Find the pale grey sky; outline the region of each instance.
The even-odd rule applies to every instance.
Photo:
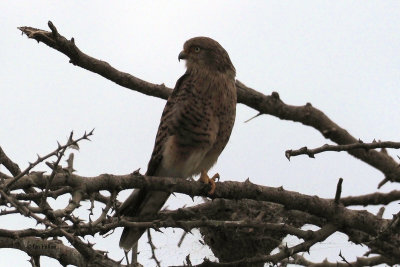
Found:
[[[158,124],[165,101],[125,89],[97,75],[69,64],[65,56],[20,34],[17,26],[31,26],[47,30],[47,21],[51,20],[62,35],[68,38],[74,37],[77,45],[83,52],[108,62],[116,68],[153,83],[164,83],[171,88],[184,71],[184,63],[176,61],[185,40],[200,35],[212,37],[221,43],[228,52],[237,70],[237,78],[247,85],[266,94],[277,91],[285,102],[292,105],[303,105],[309,101],[357,138],[367,142],[377,139],[399,141],[400,93],[400,1],[143,1],[40,1],[0,1],[1,37],[0,102],[0,144],[9,156],[23,167],[35,158],[36,153],[43,154],[55,149],[56,140],[64,141],[72,129],[77,135],[96,127],[92,143],[83,143],[75,158],[75,167],[81,175],[97,175],[103,173],[125,174],[140,167],[144,172],[151,153]],[[286,149],[319,146],[327,142],[316,130],[299,124],[264,115],[247,123],[243,122],[257,113],[253,110],[239,104],[235,127],[229,143],[213,170],[220,173],[223,180],[243,181],[248,177],[255,183],[271,186],[279,186],[305,194],[333,197],[338,177],[344,177],[343,196],[372,193],[383,177],[381,173],[345,153],[328,153],[316,155],[316,160],[297,156],[289,162],[283,154]],[[176,253],[176,244],[181,232],[177,230],[175,234],[155,236],[159,246],[157,252],[164,265],[182,262],[188,253],[192,253],[192,262],[198,262],[210,253],[199,244],[197,235],[185,240],[183,249]],[[352,260],[366,249],[347,245],[343,235],[327,241],[311,251],[310,259],[321,260],[326,258],[335,262],[340,249],[346,248],[346,259]],[[121,258],[123,254],[118,245],[120,228],[106,240],[96,237],[97,248],[109,250],[112,258]],[[6,263],[29,267],[27,255],[15,250],[0,250],[0,266]],[[9,229],[27,227],[20,219],[13,221],[9,217],[0,219],[0,227]],[[154,265],[148,258],[149,248],[144,237],[139,245],[144,250],[139,259],[148,266]],[[179,207],[192,202],[189,198],[179,195],[169,201],[170,207]],[[399,185],[387,184],[380,191],[399,189]],[[399,208],[393,204],[384,217],[388,217]],[[130,192],[123,192],[121,200]],[[370,210],[376,212],[379,206]]]

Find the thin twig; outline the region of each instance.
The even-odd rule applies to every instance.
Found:
[[[148,243],[150,246],[152,254],[151,259],[153,259],[158,267],[160,267],[161,266],[161,262],[157,259],[155,252],[156,248],[157,249],[152,240],[152,235],[151,237],[150,229],[147,229],[147,233]]]
[[[111,196],[105,208],[104,207],[101,214],[92,224],[92,226],[95,226],[99,224],[100,223],[104,222],[106,218],[106,216],[111,207],[115,204],[115,202],[117,195],[116,191],[113,191],[111,194]]]
[[[58,144],[58,148],[52,152],[42,157],[38,156],[37,160],[33,163],[29,163],[29,166],[23,171],[19,174],[13,179],[7,183],[3,190],[8,191],[12,186],[15,183],[25,175],[29,173],[32,168],[33,168],[40,163],[51,157],[59,154],[59,152],[73,145],[77,145],[81,140],[91,140],[87,137],[89,137],[93,134],[93,130],[88,133],[85,132],[83,136],[75,140],[69,139],[67,143],[63,145]]]
[[[58,153],[56,155],[57,159],[56,160],[52,166],[52,171],[49,177],[46,181],[47,181],[47,184],[41,199],[41,206],[44,204],[47,198],[47,195],[49,191],[50,186],[53,180],[55,175],[58,171],[58,167],[61,160],[66,150],[69,146],[65,146],[64,148],[60,149]],[[72,143],[73,139],[73,132],[71,131],[67,144],[70,143]]]
[[[370,143],[366,143],[360,142],[351,144],[339,145],[332,145],[326,144],[320,147],[312,149],[305,147],[295,150],[287,150],[284,155],[289,159],[294,156],[303,155],[307,155],[311,158],[314,158],[315,154],[330,151],[336,151],[336,152],[353,150],[356,149],[366,149],[387,148],[400,149],[400,142],[384,141],[374,142]]]
[[[31,212],[26,206],[26,205],[21,204],[18,200],[14,199],[6,194],[3,190],[0,190],[0,195],[5,199],[15,208],[22,214],[27,217],[31,217],[34,219],[39,223],[41,223],[47,226],[55,228],[55,227],[58,227],[46,219],[43,219]]]
[[[344,262],[349,266],[352,267],[353,265],[347,261],[345,257],[343,256],[341,250],[339,253],[339,256],[342,260]]]

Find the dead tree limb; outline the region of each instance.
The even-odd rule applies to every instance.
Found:
[[[303,155],[307,155],[311,158],[314,158],[315,154],[330,151],[334,151],[338,152],[343,151],[348,151],[356,149],[364,149],[367,151],[370,149],[383,148],[387,148],[400,149],[400,142],[385,141],[381,141],[369,143],[364,143],[360,141],[352,144],[342,145],[332,145],[326,144],[320,147],[312,149],[305,147],[295,150],[287,150],[285,153],[286,157],[289,159],[294,156]]]

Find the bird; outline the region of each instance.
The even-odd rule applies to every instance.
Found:
[[[215,192],[215,179],[219,178],[218,174],[210,178],[207,173],[215,163],[228,142],[233,128],[236,114],[237,93],[235,83],[236,71],[226,50],[216,41],[208,37],[195,37],[186,41],[183,46],[183,50],[178,54],[178,60],[186,60],[186,71],[177,81],[172,93],[169,97],[163,111],[156,136],[154,147],[145,176],[188,178],[200,174],[200,181],[211,184],[210,196]],[[153,216],[162,208],[171,193],[160,191],[150,191],[146,189],[135,189],[119,208],[119,215],[144,218]],[[119,246],[126,252],[137,246],[137,242],[145,230],[132,227],[125,227],[120,239]]]

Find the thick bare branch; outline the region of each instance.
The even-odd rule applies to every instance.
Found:
[[[400,191],[398,190],[394,190],[388,193],[383,193],[377,192],[369,194],[357,196],[353,196],[345,197],[340,200],[340,203],[344,205],[345,206],[360,205],[364,206],[373,205],[386,205],[394,201],[399,200],[400,200]]]
[[[113,267],[121,267],[126,266],[105,257],[101,259],[97,259],[91,262],[87,262],[81,254],[76,250],[72,248],[66,246],[59,240],[44,240],[40,238],[30,237],[20,237],[16,238],[6,237],[0,237],[0,248],[13,248],[21,250],[25,252],[31,256],[46,256],[58,260],[62,266],[71,265],[77,266],[100,267],[106,266]]]
[[[23,193],[11,194],[13,197],[19,200],[40,200],[44,194],[44,190],[43,192],[27,193]],[[53,191],[49,191],[47,194],[47,197],[50,197],[54,199],[57,199],[58,197],[67,193],[71,193],[73,191],[72,188],[73,187],[66,186],[59,189]]]
[[[121,72],[114,68],[107,62],[99,60],[87,55],[79,50],[79,49],[75,44],[74,39],[68,40],[63,36],[59,34],[53,24],[49,20],[49,25],[52,25],[54,30],[50,32],[30,27],[20,27],[18,28],[30,38],[37,40],[38,42],[42,42],[64,54],[70,58],[70,63],[78,66],[100,75],[122,86],[144,94],[161,98],[167,99],[172,91],[173,90],[163,85],[155,85],[135,77],[127,73]]]
[[[15,163],[8,157],[0,146],[0,165],[1,165],[5,166],[8,171],[14,176],[16,176],[21,173],[21,171],[18,165]]]
[[[309,103],[303,106],[294,106],[285,104],[279,97],[278,93],[274,92],[269,97],[252,89],[237,81],[236,83],[238,91],[238,102],[242,103],[257,110],[261,113],[275,116],[281,119],[295,121],[314,128],[320,132],[326,138],[336,143],[341,145],[357,143],[358,140],[330,119],[321,111],[315,108]],[[348,151],[348,153],[381,171],[385,175],[385,179],[379,184],[379,188],[388,181],[400,181],[400,170],[396,161],[386,153],[379,152],[374,150],[355,149]]]
[[[32,236],[44,238],[55,237],[61,237],[65,235],[65,231],[69,233],[73,233],[78,236],[93,235],[102,231],[108,231],[120,227],[151,228],[157,230],[161,228],[180,228],[185,231],[189,231],[192,229],[201,227],[226,228],[250,228],[277,231],[297,236],[305,240],[312,239],[314,236],[312,231],[301,230],[295,227],[286,224],[244,221],[229,221],[209,220],[205,218],[198,220],[179,220],[177,221],[170,218],[164,220],[144,221],[134,221],[123,219],[111,218],[100,225],[98,224],[94,225],[91,223],[82,223],[78,225],[64,225],[57,228],[45,229],[6,230],[0,228],[0,236],[5,237],[27,237]],[[138,220],[141,218],[131,218],[134,220]]]
[[[77,266],[83,266],[84,260],[82,256],[74,249],[66,246],[59,240],[44,240],[40,238],[30,237],[21,237],[17,238],[13,237],[6,237],[2,236],[0,239],[0,248],[13,248],[18,249],[25,252],[31,256],[46,256],[57,260],[64,266],[71,264]]]
[[[243,183],[230,181],[217,183],[217,188],[214,194],[208,197],[215,198],[240,199],[252,199],[262,201],[267,201],[281,204],[290,209],[305,211],[311,214],[325,218],[344,227],[348,227],[363,231],[371,235],[375,236],[378,232],[387,222],[366,211],[360,211],[350,210],[334,203],[334,201],[320,198],[316,196],[309,196],[279,188],[275,188],[253,184],[248,181]],[[79,188],[88,194],[102,190],[120,190],[134,188],[145,188],[152,190],[183,193],[192,196],[208,196],[209,186],[198,182],[192,182],[178,178],[158,177],[151,177],[143,176],[139,174],[118,175],[103,174],[96,177],[85,177],[72,174],[59,173],[55,176],[50,189],[57,189],[60,187],[68,185],[74,188]],[[21,178],[14,186],[15,189],[35,186],[41,188],[46,186],[46,179],[43,174],[35,173]]]

